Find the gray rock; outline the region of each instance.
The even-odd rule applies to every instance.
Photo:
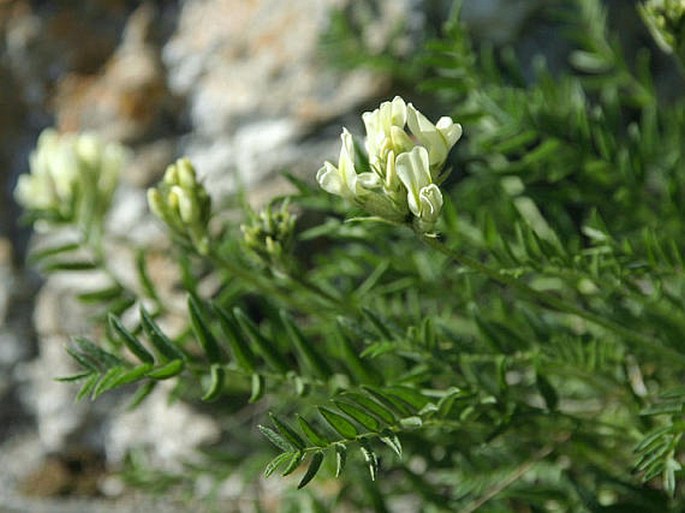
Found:
[[[114,240],[125,241],[130,245],[157,247],[165,242],[165,232],[160,221],[151,214],[148,208],[145,189],[134,187],[123,182],[117,191],[106,222],[106,230],[109,238]],[[123,254],[115,251],[109,259],[113,265],[118,267],[117,256]]]
[[[131,411],[119,411],[112,417],[107,432],[105,447],[108,461],[114,464],[120,464],[131,449],[146,449],[149,456],[149,463],[156,468],[179,472],[183,467],[183,462],[197,460],[196,447],[216,441],[221,433],[215,420],[208,416],[197,412],[183,402],[169,402],[169,386],[161,385],[147,398],[142,406]]]
[[[78,384],[59,383],[54,379],[74,374],[80,370],[64,349],[74,335],[90,335],[93,329],[88,321],[93,312],[75,299],[75,295],[108,283],[105,276],[93,276],[84,273],[80,281],[73,275],[53,275],[42,288],[37,300],[34,317],[38,337],[39,357],[25,368],[29,391],[29,401],[36,417],[39,437],[44,450],[49,453],[69,453],[86,449],[101,453],[103,444],[102,439],[105,419],[113,404],[114,396],[105,396],[99,401],[92,403],[86,401],[76,402],[75,397],[78,390]]]
[[[25,407],[20,401],[20,383],[16,376],[21,363],[35,356],[35,342],[30,318],[31,308],[31,296],[36,287],[35,280],[31,283],[29,276],[15,268],[12,263],[12,249],[8,240],[0,237],[0,440],[9,433],[17,430],[26,423],[28,415]]]

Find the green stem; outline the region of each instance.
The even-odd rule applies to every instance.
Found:
[[[261,370],[257,373],[264,377],[270,383],[281,385],[286,384],[292,385],[289,375],[275,372]],[[305,383],[315,389],[327,392],[330,388],[328,381],[309,376],[297,375]],[[225,364],[221,366],[228,373],[248,379],[252,377],[256,372]],[[187,365],[188,370],[197,375],[206,375],[208,366],[203,363],[196,363],[192,362]],[[245,386],[245,390],[249,390],[249,386]]]
[[[443,254],[459,265],[465,266],[493,280],[514,290],[522,296],[532,301],[543,305],[559,312],[575,315],[591,323],[611,331],[633,342],[642,348],[659,354],[663,357],[676,360],[685,364],[685,355],[678,352],[659,343],[657,339],[629,329],[607,318],[581,308],[562,299],[541,291],[535,290],[520,280],[504,274],[469,256],[457,253],[438,240],[434,238],[421,235],[422,240],[429,246]]]

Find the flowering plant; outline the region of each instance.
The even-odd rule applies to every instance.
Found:
[[[208,450],[207,465],[191,464],[178,480],[194,492],[238,488],[242,498],[256,489],[257,510],[270,508],[255,467],[266,474],[297,475],[297,488],[314,484],[283,511],[374,511],[595,513],[599,512],[682,513],[684,471],[685,265],[685,98],[661,99],[646,67],[636,76],[607,34],[600,0],[577,0],[579,29],[570,61],[582,73],[525,75],[506,54],[473,54],[466,32],[456,21],[427,50],[438,81],[426,81],[463,116],[469,135],[460,156],[461,181],[447,187],[448,155],[463,129],[448,116],[433,123],[399,96],[362,115],[366,134],[359,142],[344,128],[338,164],[326,162],[316,175],[319,187],[290,176],[297,191],[256,213],[248,208],[242,222],[213,202],[188,159],[177,160],[148,194],[150,209],[169,230],[171,273],[150,273],[146,247],[140,248],[134,274],[78,297],[106,308],[95,312],[92,338],[76,337],[68,348],[80,371],[63,379],[80,383],[78,396],[94,398],[120,386],[137,387],[133,403],[140,404],[162,380],[172,383],[170,395],[212,413],[223,435]],[[112,191],[83,162],[110,162],[91,158],[80,142],[64,149],[49,131],[32,158],[33,174],[20,180],[16,197],[40,218],[79,222],[83,191],[107,204]],[[107,271],[108,258],[83,259],[79,243],[45,249],[36,259],[49,271]],[[345,224],[348,206],[330,193],[389,223]],[[682,12],[676,1],[654,1],[652,6],[668,5],[680,24]],[[146,467],[133,457],[131,475],[145,476]],[[218,486],[197,486],[208,473]],[[682,31],[668,31],[682,48]],[[121,266],[104,274],[114,281]]]

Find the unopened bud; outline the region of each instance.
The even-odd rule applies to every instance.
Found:
[[[179,187],[173,190],[177,190],[178,204],[178,209],[181,220],[188,225],[193,225],[199,221],[199,210],[195,200],[189,192]]]
[[[179,193],[183,193],[181,188],[177,186],[173,186],[167,195],[167,200],[166,202],[168,207],[173,211],[179,211],[179,206],[181,201],[179,197]]]
[[[175,185],[179,182],[177,166],[171,165],[167,167],[164,175],[163,182],[169,185]]]
[[[147,189],[147,199],[150,210],[152,211],[154,215],[163,220],[166,216],[165,212],[166,206],[163,199],[162,195],[158,189],[154,188]]]
[[[176,164],[178,184],[185,189],[191,190],[197,186],[196,172],[189,159],[183,158],[178,160]]]
[[[175,234],[189,242],[202,254],[206,254],[209,250],[209,240],[207,228],[211,215],[211,199],[202,185],[197,182],[194,168],[188,159],[183,158],[168,166],[163,179],[158,187],[148,192],[148,198],[151,210],[161,218]]]

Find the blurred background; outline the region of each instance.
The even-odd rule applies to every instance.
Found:
[[[152,396],[141,411],[125,412],[121,396],[106,396],[94,403],[75,402],[75,388],[53,380],[73,370],[63,347],[71,334],[88,332],[88,312],[72,298],[84,284],[73,276],[42,279],[25,262],[32,235],[21,224],[12,192],[19,174],[28,171],[28,157],[41,130],[52,125],[61,131],[91,131],[131,147],[134,159],[126,169],[110,221],[113,232],[133,244],[163,242],[163,234],[147,213],[144,190],[161,177],[167,164],[183,154],[190,157],[217,202],[239,187],[246,187],[254,204],[285,190],[284,169],[311,181],[324,159],[336,159],[341,124],[360,133],[360,113],[399,93],[430,114],[438,104],[415,87],[422,72],[418,58],[425,43],[438,36],[453,7],[451,0],[188,0],[139,2],[127,0],[0,0],[0,393],[0,512],[73,511],[140,511],[145,501],[111,475],[134,448],[145,447],[155,467],[173,470],[182,458],[193,458],[187,448],[211,442],[220,430],[210,416],[179,403],[169,406],[164,395]],[[476,43],[513,47],[525,69],[542,53],[553,70],[565,68],[568,49],[547,9],[553,2],[542,0],[464,0],[463,17]],[[629,50],[652,44],[630,1],[607,2],[615,28]],[[113,248],[111,257],[124,268],[130,264],[130,253]],[[234,482],[224,490],[225,496],[247,494],[244,484]],[[665,68],[657,76],[667,92],[673,71]],[[157,278],[164,279],[164,263],[160,261]]]

